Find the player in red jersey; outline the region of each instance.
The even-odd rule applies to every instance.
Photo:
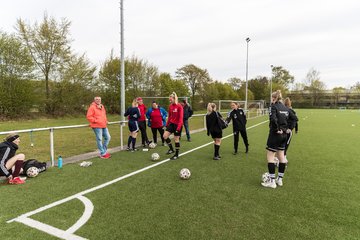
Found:
[[[168,114],[169,112],[168,119],[166,125],[166,130],[163,136],[165,140],[169,147],[169,149],[166,154],[171,154],[175,152],[175,155],[170,158],[171,160],[175,160],[180,157],[179,156],[180,142],[180,138],[182,130],[183,122],[183,107],[178,102],[178,98],[175,92],[173,92],[169,97],[170,104]],[[175,150],[174,152],[174,150],[169,137],[172,134],[174,134]]]

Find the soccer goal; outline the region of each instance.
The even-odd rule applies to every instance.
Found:
[[[234,100],[218,100],[214,102],[218,102],[218,111],[229,111],[231,110],[230,106],[231,102],[237,102],[242,109],[247,109],[248,111],[255,112],[263,112],[263,111],[265,108],[265,100],[255,100],[247,101],[247,107],[245,107],[246,103],[246,101]]]

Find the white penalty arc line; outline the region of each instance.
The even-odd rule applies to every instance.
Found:
[[[54,202],[45,206],[41,207],[37,209],[21,215],[13,219],[7,221],[7,223],[10,223],[18,220],[19,219],[23,219],[51,208],[77,198],[82,198],[80,197],[84,195],[95,191],[103,188],[120,181],[124,179],[128,178],[137,174],[145,171],[170,161],[170,158],[164,160],[154,164],[148,166],[120,177],[92,188],[83,191],[63,199]],[[178,156],[181,156],[187,154],[207,146],[213,144],[213,142],[214,141],[210,142],[190,150],[183,153]],[[261,122],[252,126],[248,127],[247,130],[254,128],[267,122],[269,121],[267,120],[262,122]],[[232,136],[234,134],[230,134],[222,138],[224,139]]]

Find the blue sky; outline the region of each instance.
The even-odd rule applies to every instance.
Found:
[[[176,69],[191,63],[208,70],[214,80],[225,81],[233,76],[245,79],[246,68],[246,38],[250,36],[249,51],[249,78],[261,75],[270,76],[270,65],[282,66],[295,76],[295,82],[303,82],[308,71],[312,67],[319,71],[321,79],[329,89],[338,86],[349,87],[360,81],[360,13],[360,1],[352,0],[335,1],[313,0],[294,1],[268,0],[150,0],[124,0],[125,14],[125,56],[135,55],[157,66],[160,71],[174,74]],[[72,1],[68,0],[14,0],[2,2],[0,10],[0,30],[12,33],[17,19],[21,18],[31,23],[42,20],[44,11],[58,19],[64,17],[72,22],[71,36],[74,40],[72,47],[78,53],[86,53],[89,59],[95,64],[99,66],[109,54],[112,48],[119,55],[120,48],[119,21],[119,1],[83,0]]]

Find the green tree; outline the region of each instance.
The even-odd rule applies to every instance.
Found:
[[[288,70],[285,69],[281,66],[272,66],[272,82],[273,84],[276,83],[281,86],[283,87],[280,87],[287,90],[289,87],[294,81],[294,76],[291,75]]]
[[[15,36],[0,32],[0,100],[1,98],[0,115],[7,117],[15,117],[19,115],[27,115],[34,102],[33,98],[36,98],[33,86],[30,80],[32,76],[32,72],[34,67],[34,64],[27,49],[23,47],[20,41]]]
[[[240,88],[243,83],[240,78],[234,77],[233,77],[229,79],[228,78],[227,82],[232,88],[232,89],[236,91],[236,90],[240,89]]]
[[[52,104],[55,113],[62,115],[64,114],[84,112],[94,96],[93,91],[95,84],[95,75],[96,67],[91,64],[84,54],[80,56],[72,55],[69,60],[63,65],[59,71],[61,81],[55,82],[53,90],[51,94],[52,98]]]
[[[270,91],[269,80],[267,79],[268,78],[263,76],[259,76],[254,79],[251,79],[248,84],[248,88],[253,94],[254,99],[259,100],[266,100],[270,99]]]
[[[332,91],[334,95],[334,102],[336,108],[339,101],[340,96],[347,91],[346,90],[344,87],[336,87],[332,89]]]
[[[311,68],[307,74],[305,80],[305,86],[304,90],[308,90],[311,96],[311,106],[317,106],[319,105],[319,101],[323,93],[326,88],[325,84],[321,81],[320,80],[320,72],[313,68]]]
[[[43,76],[45,83],[45,97],[46,95],[45,109],[47,113],[51,113],[54,110],[50,103],[50,83],[52,73],[55,80],[58,70],[64,62],[68,61],[71,52],[70,47],[69,30],[71,22],[63,18],[59,23],[55,18],[49,16],[45,13],[42,21],[40,24],[36,23],[32,25],[30,24],[26,24],[24,20],[18,19],[16,27],[19,38],[28,49],[33,60]]]
[[[195,101],[195,95],[197,94],[202,95],[205,88],[206,84],[210,83],[211,80],[207,70],[206,69],[202,69],[192,64],[188,64],[190,65],[186,65],[181,68],[177,69],[176,73],[176,77],[181,80],[184,81],[189,88],[191,94],[192,100],[193,101]]]

